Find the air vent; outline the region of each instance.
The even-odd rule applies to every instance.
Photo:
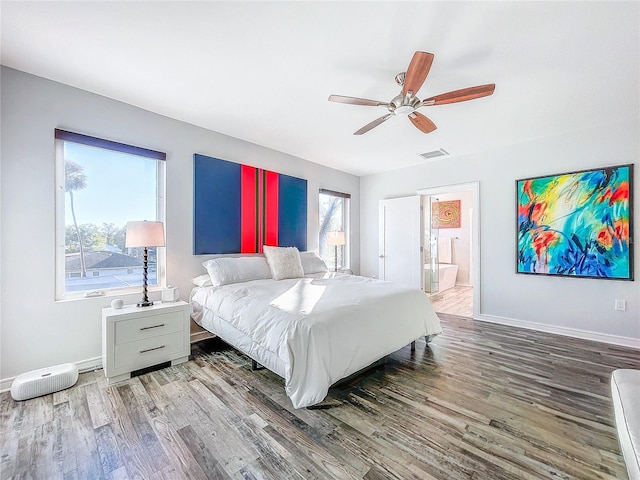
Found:
[[[430,159],[442,156],[449,155],[449,153],[445,150],[441,148],[441,149],[436,150],[429,152],[418,154],[421,157],[425,159]]]

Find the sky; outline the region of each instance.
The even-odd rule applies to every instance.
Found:
[[[156,220],[156,188],[157,182],[156,166],[157,160],[69,142],[65,142],[65,160],[71,160],[81,165],[86,176],[86,188],[74,192],[74,206],[78,224],[91,223],[98,226],[104,223],[113,223],[119,226],[124,226],[128,220]],[[65,222],[68,226],[73,223],[70,206],[70,195],[65,193]]]

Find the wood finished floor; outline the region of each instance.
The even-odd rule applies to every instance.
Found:
[[[617,368],[640,368],[640,351],[492,324],[449,315],[441,315],[444,331],[427,349],[421,339],[414,354],[406,347],[389,357],[386,367],[345,388],[332,390],[322,409],[292,409],[283,389],[283,380],[268,371],[250,372],[250,360],[216,339],[194,344],[193,361],[153,372],[107,387],[102,371],[82,374],[77,384],[68,390],[23,402],[13,402],[8,392],[0,395],[1,478],[40,479],[316,479],[333,478],[394,479],[625,479],[626,474],[614,430],[610,394],[610,373]]]
[[[430,300],[436,312],[456,315],[466,317],[473,317],[473,287],[459,286],[454,287],[430,296]]]

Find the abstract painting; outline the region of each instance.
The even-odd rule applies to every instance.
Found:
[[[460,228],[460,218],[461,200],[452,200],[450,201],[441,201],[432,203],[432,223],[434,228]]]
[[[194,254],[262,253],[262,245],[279,246],[294,246],[303,252],[307,246],[307,181],[302,179],[195,153],[194,158]]]
[[[516,180],[517,210],[517,273],[551,275],[605,279],[633,280],[633,232],[632,205],[633,165],[629,164],[526,179]]]

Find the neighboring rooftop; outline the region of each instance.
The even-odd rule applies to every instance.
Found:
[[[86,269],[108,269],[119,268],[142,267],[143,263],[141,259],[115,252],[105,251],[91,251],[84,253]],[[65,268],[67,272],[81,270],[80,253],[73,253],[65,255]]]

